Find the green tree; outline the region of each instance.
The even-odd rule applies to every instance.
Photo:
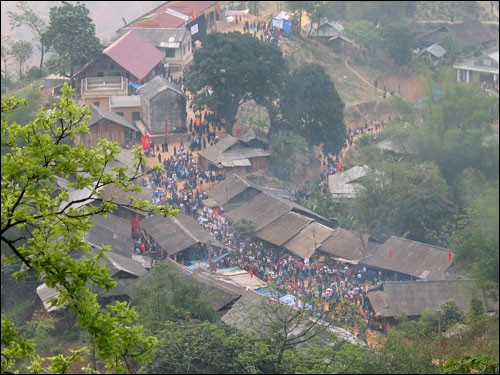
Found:
[[[344,104],[337,91],[334,83],[325,71],[323,67],[317,64],[309,64],[295,70],[286,83],[281,98],[281,111],[284,118],[293,126],[291,130],[304,137],[310,145],[322,145],[324,154],[338,154],[341,150],[346,139],[346,129],[344,121]]]
[[[391,23],[383,28],[382,33],[383,47],[388,57],[392,59],[394,63],[399,66],[406,66],[411,62],[414,50],[416,46],[416,41],[414,33],[409,28],[409,27],[403,24],[399,24]]]
[[[155,374],[161,373],[182,374],[231,374],[266,373],[266,359],[272,352],[269,344],[252,334],[241,332],[236,332],[219,323],[202,322],[194,320],[175,322],[166,322],[159,332],[159,343],[154,353],[154,360],[145,369],[146,373]]]
[[[8,77],[8,62],[12,55],[11,49],[12,43],[13,42],[11,37],[10,36],[2,35],[1,38],[1,58],[4,66],[3,71],[3,78],[7,79]]]
[[[298,158],[297,157],[298,155],[306,153],[307,147],[307,143],[304,138],[294,132],[286,130],[281,130],[271,134],[270,139],[272,152],[270,162],[270,166],[273,172],[279,179],[286,180],[292,179]]]
[[[272,124],[277,114],[276,100],[287,72],[287,67],[279,48],[271,43],[264,43],[250,35],[237,32],[223,33],[210,33],[204,40],[202,47],[194,52],[193,63],[186,73],[187,87],[191,92],[196,94],[195,101],[205,104],[211,109],[220,114],[226,120],[226,131],[231,135],[238,108],[244,102],[253,99],[259,104],[267,107]],[[205,91],[206,87],[214,91],[212,95],[206,95]]]
[[[51,301],[57,307],[69,306],[76,315],[80,326],[86,329],[91,336],[98,358],[102,359],[108,368],[117,371],[133,371],[135,363],[147,359],[156,340],[143,334],[143,327],[137,324],[138,315],[135,310],[120,302],[103,307],[99,305],[96,294],[91,292],[90,287],[97,285],[109,290],[117,284],[109,275],[107,269],[99,260],[109,248],[104,248],[96,252],[91,251],[91,246],[84,241],[84,235],[92,226],[91,216],[97,214],[108,214],[116,208],[117,204],[103,197],[102,188],[111,184],[124,191],[135,192],[142,188],[134,183],[139,176],[139,164],[142,158],[139,146],[133,150],[137,161],[135,174],[131,177],[126,167],[114,167],[111,172],[105,172],[106,166],[115,159],[121,148],[117,144],[100,139],[96,148],[88,149],[81,145],[74,145],[75,136],[88,131],[86,124],[91,115],[89,107],[78,107],[70,97],[75,92],[65,83],[60,100],[49,110],[40,110],[32,121],[23,126],[9,121],[10,112],[26,102],[13,97],[2,98],[2,116],[1,135],[2,157],[1,222],[2,266],[19,261],[25,265],[24,269],[13,274],[17,278],[21,278],[28,272],[32,272],[49,287],[58,290],[58,296]],[[2,314],[2,332],[10,332],[6,337],[2,334],[2,373],[16,370],[17,359],[26,359],[31,362],[30,371],[51,371],[42,368],[43,359],[36,355],[33,346],[20,338],[6,318]],[[177,214],[168,206],[150,206],[149,202],[132,199],[130,205],[145,212],[153,211],[164,214]],[[70,179],[70,189],[88,190],[88,194],[76,200],[70,199],[69,192],[56,184],[56,175]],[[57,356],[51,359],[52,365],[65,364],[74,359]],[[80,205],[94,198],[94,204]],[[81,252],[86,256],[76,257]]]
[[[149,328],[156,330],[166,321],[176,322],[185,319],[193,319],[213,322],[217,320],[217,315],[214,309],[210,305],[205,292],[200,286],[181,278],[179,272],[174,269],[174,265],[165,262],[161,262],[154,267],[149,275],[143,278],[131,288],[132,303],[146,323]]]
[[[31,43],[22,40],[20,41],[16,41],[12,43],[11,49],[11,53],[14,58],[17,62],[19,67],[19,79],[22,79],[23,77],[25,63],[29,61],[29,60],[33,54],[33,49]]]
[[[238,236],[244,237],[248,239],[252,239],[255,235],[256,231],[256,223],[249,219],[244,218],[237,221],[233,224],[233,229],[234,233]]]
[[[19,107],[14,110],[9,116],[9,120],[24,126],[31,121],[35,116],[38,111],[42,108],[43,102],[43,95],[39,88],[33,85],[31,85],[21,90],[20,89],[18,96],[26,100],[30,105],[28,108],[24,107]]]
[[[23,26],[25,26],[33,32],[39,44],[39,49],[41,53],[38,78],[41,77],[43,67],[44,55],[47,50],[46,33],[48,26],[46,22],[32,10],[27,1],[20,1],[16,3],[18,13],[8,11],[7,13],[9,17],[11,27],[16,28]]]
[[[441,172],[451,185],[464,169],[471,167],[483,172],[487,178],[498,178],[499,152],[498,131],[493,129],[492,125],[499,114],[499,107],[498,98],[481,96],[474,85],[461,85],[451,81],[451,77],[445,79],[442,85],[442,94],[439,98],[429,99],[429,108],[425,111],[422,124],[411,128],[409,134],[409,142],[412,148],[416,150],[420,161],[431,161],[437,164]]]
[[[400,236],[406,235],[410,239],[422,242],[434,242],[434,238],[431,234],[451,219],[456,212],[456,208],[450,200],[448,193],[448,185],[441,175],[437,167],[431,163],[420,164],[393,160],[384,162],[374,163],[367,175],[360,183],[364,188],[358,196],[354,198],[351,207],[353,215],[358,223],[369,233],[382,231],[388,234]]]
[[[478,356],[464,355],[459,357],[452,357],[446,361],[442,370],[443,374],[498,374],[500,369],[498,355],[497,357],[491,356]]]
[[[46,42],[50,44],[58,59],[60,73],[73,75],[75,66],[82,66],[103,52],[103,47],[96,35],[95,26],[89,14],[89,11],[83,3],[78,2],[74,4],[63,2],[63,5],[50,8],[50,21],[48,29],[46,33]]]

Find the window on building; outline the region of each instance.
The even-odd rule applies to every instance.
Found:
[[[100,107],[100,102],[93,102],[93,105],[97,107]]]
[[[168,58],[174,58],[175,56],[175,49],[173,48],[166,48],[165,51],[165,56]]]
[[[134,112],[136,111],[132,112],[132,120],[135,121],[139,121],[140,119],[140,112]]]

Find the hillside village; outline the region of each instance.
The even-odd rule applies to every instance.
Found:
[[[284,2],[246,2],[264,4],[257,13],[233,2],[207,1],[167,1],[116,29],[116,35],[96,58],[72,69],[70,76],[52,74],[44,79],[41,89],[50,104],[58,101],[68,84],[73,90],[76,104],[90,107],[89,131],[78,135],[74,143],[91,149],[99,146],[101,138],[118,144],[122,148],[116,159],[105,166],[109,174],[121,167],[132,177],[138,169],[146,174],[137,182],[142,189],[138,193],[125,192],[113,184],[102,187],[101,193],[75,188],[70,177],[57,176],[58,192],[67,191],[69,201],[77,201],[80,207],[98,207],[104,198],[119,204],[110,215],[93,215],[93,227],[85,232],[84,242],[96,251],[107,245],[110,249],[101,260],[118,286],[97,295],[102,306],[118,300],[134,303],[133,286],[155,282],[153,269],[165,266],[185,283],[192,283],[201,289],[222,322],[233,328],[265,337],[269,321],[255,321],[253,315],[263,315],[268,303],[279,303],[289,311],[313,311],[325,316],[329,329],[355,345],[378,346],[389,332],[399,324],[402,313],[414,321],[432,311],[442,311],[444,303],[452,302],[466,313],[473,302],[478,300],[487,315],[498,316],[498,285],[492,290],[478,285],[460,270],[456,249],[375,230],[348,225],[337,212],[313,209],[316,191],[323,192],[334,205],[353,200],[364,193],[367,176],[374,171],[362,163],[360,143],[369,139],[378,151],[402,161],[418,152],[389,130],[399,126],[406,129],[415,122],[397,99],[414,108],[424,107],[431,94],[439,95],[444,86],[427,88],[409,68],[397,76],[361,63],[370,52],[348,26],[324,17],[315,23],[304,16],[297,31],[298,13],[286,8]],[[227,131],[226,119],[207,106],[200,105],[198,96],[187,89],[186,76],[208,34],[235,31],[250,34],[261,41],[279,46],[292,66],[305,64],[309,60],[327,62],[326,74],[336,69],[334,82],[344,104],[344,119],[347,132],[342,149],[338,154],[323,153],[318,145],[297,158],[292,180],[284,181],[273,174],[275,151],[263,107],[251,101],[240,107],[232,132]],[[421,26],[411,59],[432,72],[446,66],[453,71],[455,82],[479,88],[485,97],[498,97],[499,53],[499,33],[478,19],[454,20]],[[64,308],[50,302],[62,292],[32,274],[25,286],[36,292],[38,302],[37,315],[63,314]],[[143,199],[154,205],[168,204],[180,213],[174,216],[142,211],[132,205]],[[451,37],[463,46],[475,47],[475,53],[454,59],[447,48]],[[134,161],[133,145],[140,145],[144,161],[138,166]],[[295,337],[309,331],[307,324],[289,337]],[[212,95],[208,86],[202,95]],[[495,7],[498,29],[498,2]]]

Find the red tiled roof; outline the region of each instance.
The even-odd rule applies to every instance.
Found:
[[[138,33],[131,30],[105,49],[103,53],[109,57],[130,73],[136,77],[140,83],[150,72],[163,58],[163,54],[151,44],[142,39],[138,34]]]
[[[173,1],[168,3],[164,8],[169,8],[188,16],[191,15],[191,10],[195,11],[197,16],[199,15],[207,9],[214,5],[218,3],[218,1]]]
[[[184,24],[184,20],[182,19],[166,13],[161,13],[156,15],[152,15],[149,17],[145,17],[129,26],[129,28],[178,28]]]
[[[187,16],[191,16],[192,10],[198,16],[211,7],[216,5],[219,1],[169,1],[148,13],[136,21],[132,21],[126,28],[179,28],[186,22],[182,19],[166,13],[164,13],[166,9],[170,9]]]

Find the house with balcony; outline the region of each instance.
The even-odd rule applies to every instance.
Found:
[[[140,83],[146,82],[155,76],[164,72],[163,61],[163,53],[142,38],[135,32],[129,31],[105,49],[101,55],[91,61],[73,76],[73,83],[82,104],[99,106],[107,110],[111,109],[110,100],[111,96],[125,96],[135,91],[134,87],[138,87]]]
[[[489,54],[484,54],[479,57],[458,63],[453,65],[457,72],[457,82],[481,82],[493,84],[497,84],[499,75],[499,49]]]

